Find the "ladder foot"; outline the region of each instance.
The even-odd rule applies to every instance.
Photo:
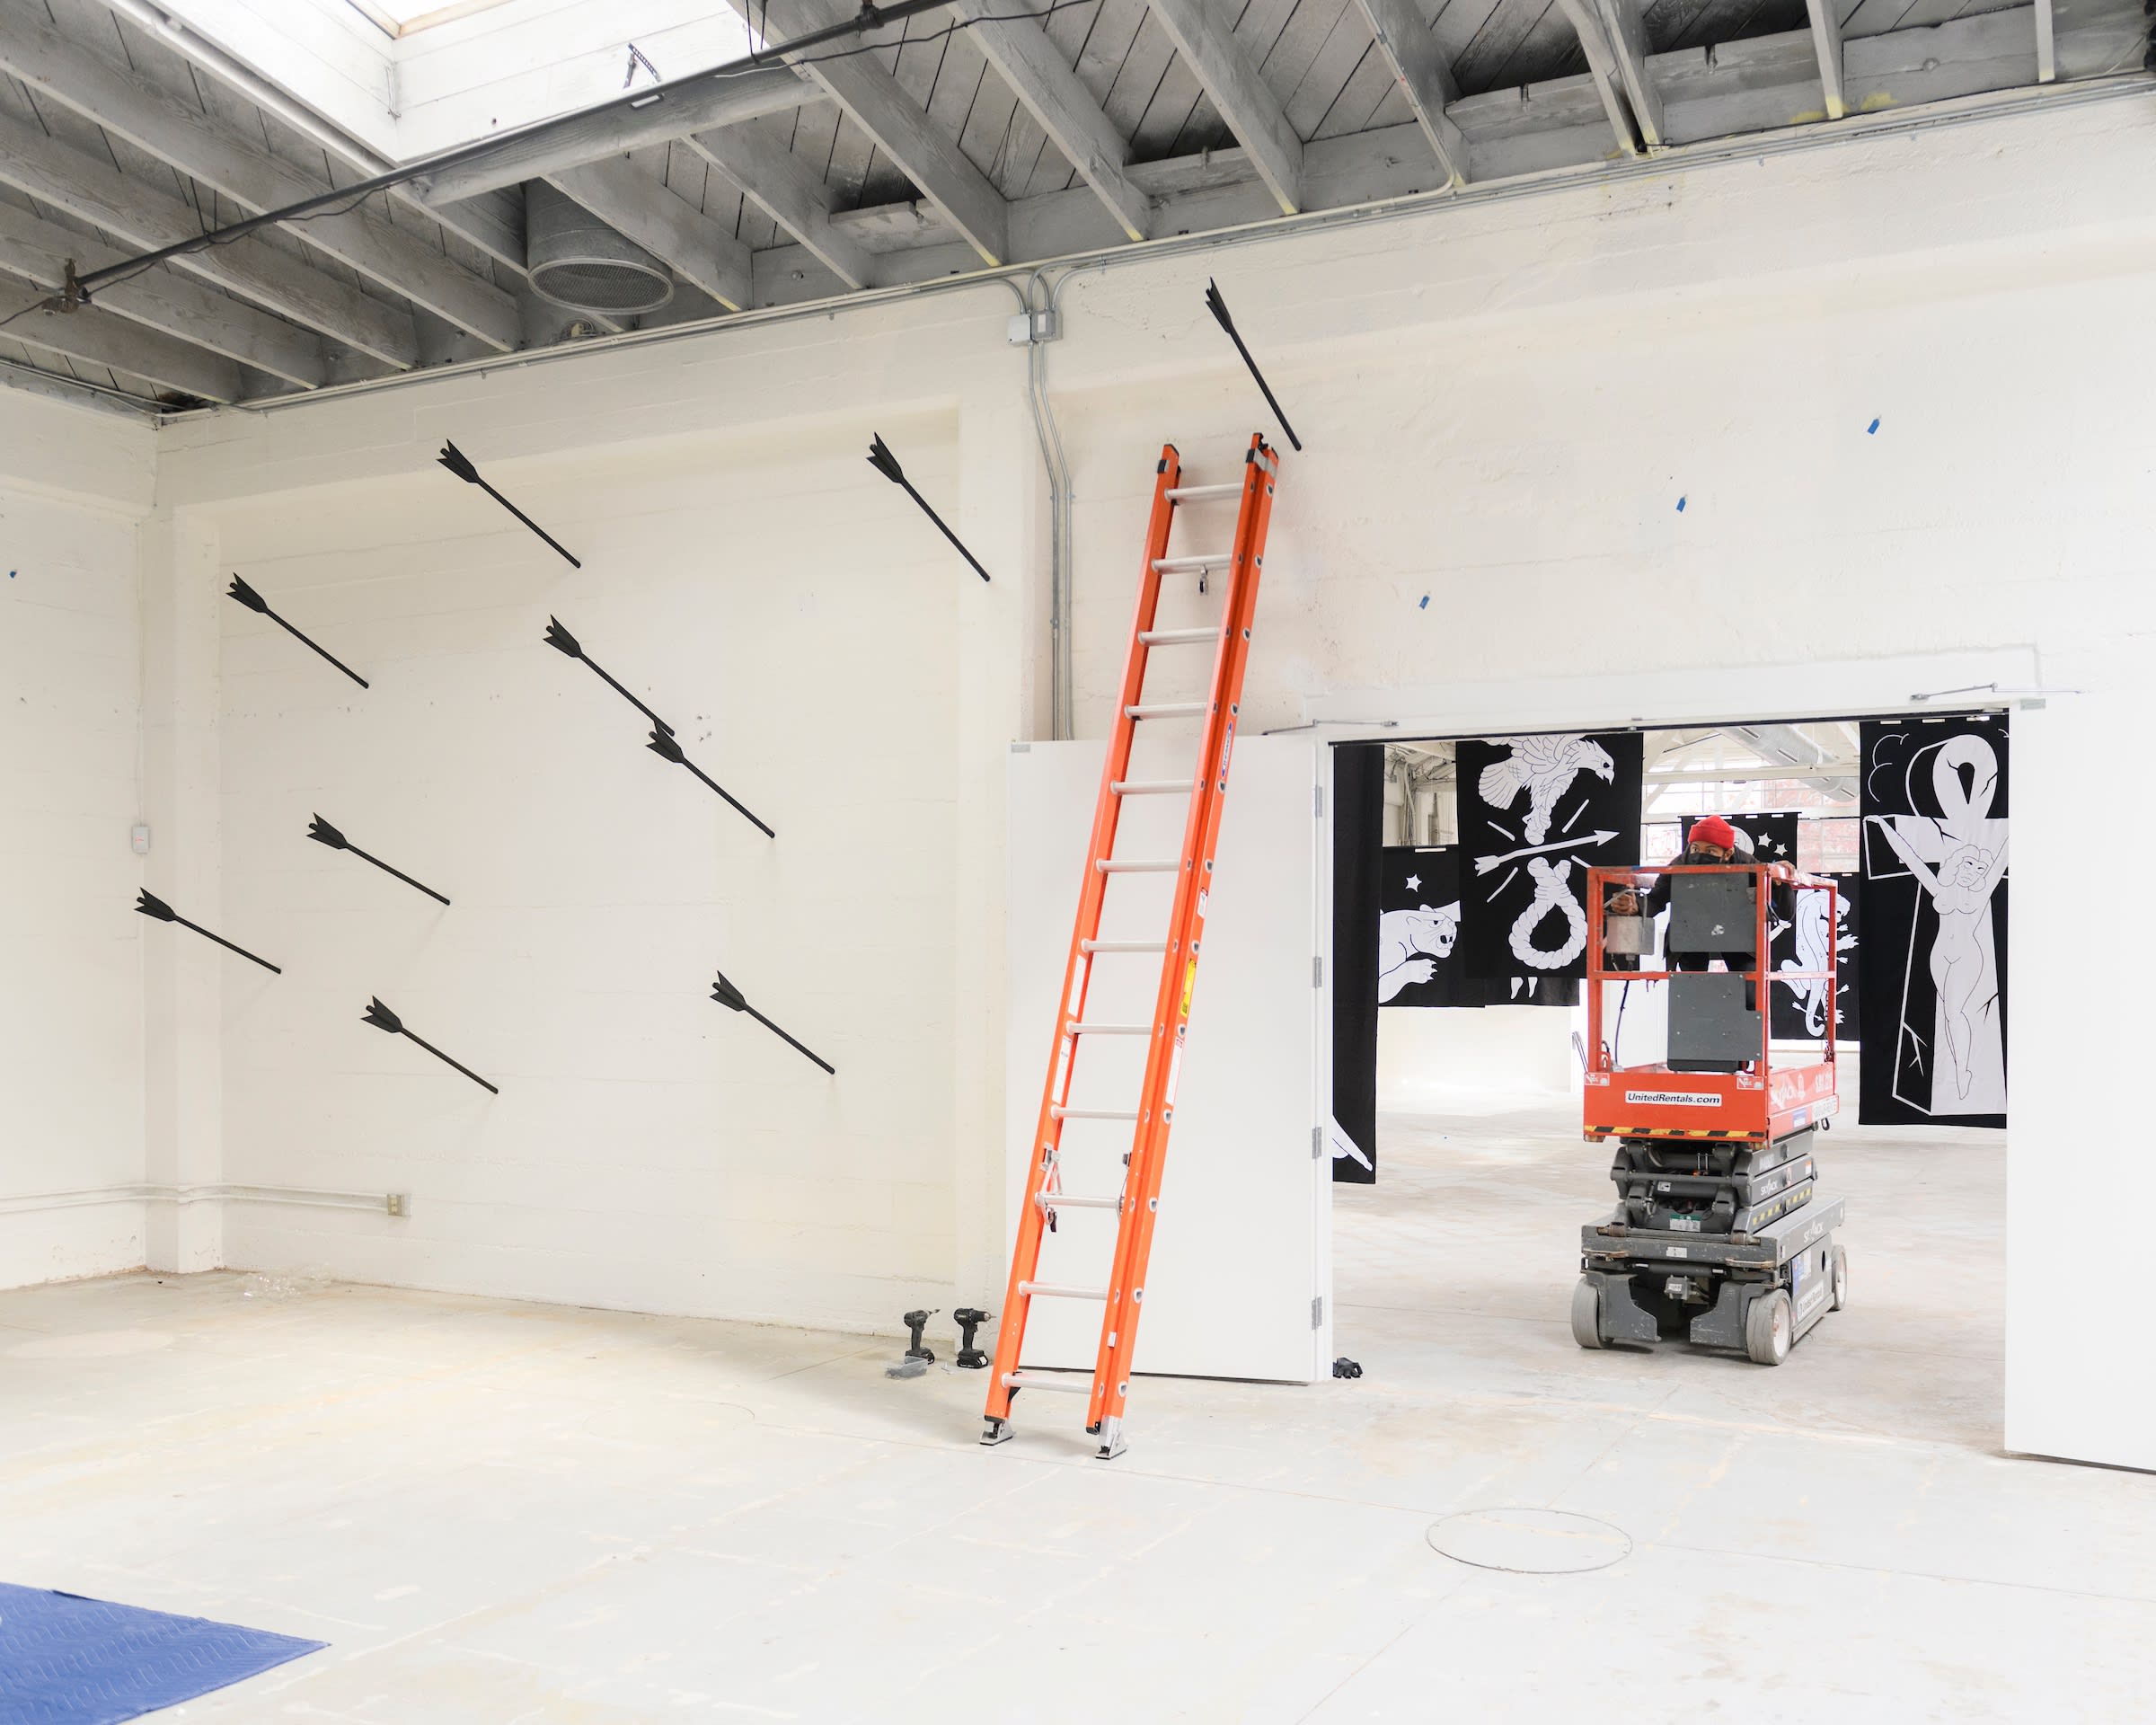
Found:
[[[1096,1453],[1096,1459],[1112,1460],[1121,1455],[1126,1448],[1121,1419],[1105,1420],[1100,1429],[1100,1444]]]
[[[985,1429],[979,1441],[982,1446],[994,1446],[1009,1441],[1014,1435],[1012,1424],[1009,1420],[985,1416]]]

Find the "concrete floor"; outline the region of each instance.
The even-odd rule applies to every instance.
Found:
[[[912,1383],[884,1378],[894,1345],[830,1335],[333,1286],[264,1292],[242,1276],[127,1277],[0,1295],[0,1577],[329,1640],[330,1649],[166,1716],[412,1725],[758,1718],[842,1721],[1354,1720],[2147,1721],[2156,1662],[2156,1478],[2003,1457],[1999,1452],[2002,1153],[1995,1136],[1834,1134],[1822,1160],[1850,1203],[1852,1301],[1774,1371],[1704,1356],[1582,1353],[1565,1322],[1579,1221],[1606,1193],[1602,1157],[1551,1111],[1385,1121],[1380,1188],[1342,1191],[1338,1226],[1339,1340],[1367,1375],[1304,1389],[1150,1380],[1134,1399],[1132,1452],[1111,1466],[1090,1461],[1067,1415],[992,1452],[975,1446],[981,1378],[941,1368]],[[1427,1532],[1449,1512],[1503,1506],[1569,1509],[1621,1528],[1630,1553],[1595,1573],[1529,1576],[1468,1567],[1432,1550]]]

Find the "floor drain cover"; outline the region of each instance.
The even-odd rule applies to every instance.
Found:
[[[1622,1530],[1599,1519],[1563,1511],[1527,1508],[1501,1508],[1459,1512],[1432,1525],[1427,1535],[1434,1550],[1473,1567],[1518,1573],[1554,1574],[1595,1570],[1615,1564],[1630,1553],[1632,1541]]]

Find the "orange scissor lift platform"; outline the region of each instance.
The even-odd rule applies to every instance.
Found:
[[[1771,970],[1769,956],[1774,890],[1825,895],[1825,927],[1837,927],[1834,884],[1754,865],[1595,869],[1588,871],[1588,1057],[1583,1092],[1583,1132],[1588,1141],[1613,1146],[1618,1208],[1582,1230],[1582,1276],[1572,1302],[1574,1336],[1583,1347],[1645,1346],[1676,1339],[1778,1365],[1795,1343],[1846,1299],[1847,1256],[1831,1236],[1843,1216],[1843,1200],[1818,1194],[1812,1141],[1838,1110],[1834,943],[1830,937],[1824,970]],[[1669,1058],[1622,1066],[1604,1023],[1612,985],[1666,983],[1672,992],[1701,986],[1711,973],[1648,968],[1644,919],[1607,916],[1610,898],[1666,875],[1676,895],[1685,876],[1750,876],[1749,952],[1727,958],[1727,971],[1744,978],[1758,1041],[1730,1071]],[[1825,1037],[1815,1057],[1773,1047],[1770,994],[1775,984],[1824,988]],[[1609,950],[1612,924],[1623,922],[1633,935],[1622,955]],[[1613,957],[1628,958],[1638,969],[1613,966]]]

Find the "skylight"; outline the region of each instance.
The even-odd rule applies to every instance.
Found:
[[[347,0],[349,4],[391,36],[399,37],[477,13],[504,4],[507,0]]]

